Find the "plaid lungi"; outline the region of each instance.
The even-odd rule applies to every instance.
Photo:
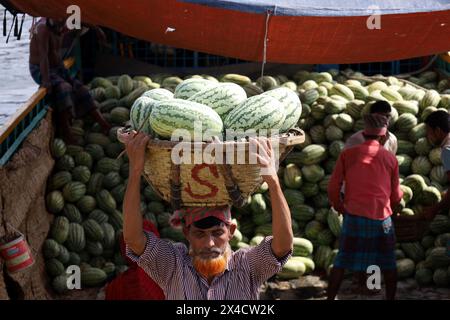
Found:
[[[62,112],[72,107],[71,111],[74,117],[79,118],[83,117],[95,107],[95,103],[87,88],[79,80],[71,78],[67,70],[62,67],[60,68],[50,68],[49,73],[49,80],[52,86],[53,91],[50,97],[55,106],[57,111]],[[42,79],[39,65],[29,64],[30,74],[35,82],[40,85],[42,84]]]
[[[342,228],[339,240],[339,251],[334,262],[334,267],[348,269],[348,270],[366,272],[368,267],[372,265],[376,265],[382,270],[391,270],[396,269],[395,247],[396,241],[393,223],[390,217],[383,220],[374,220],[359,216],[349,214],[345,214]]]

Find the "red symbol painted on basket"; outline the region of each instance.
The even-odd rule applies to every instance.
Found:
[[[214,177],[219,178],[219,174],[215,165],[205,164],[195,165],[191,172],[191,176],[193,180],[197,182],[201,185],[208,187],[211,191],[207,194],[203,195],[195,194],[192,190],[190,183],[189,182],[184,190],[193,198],[198,199],[203,199],[210,198],[216,196],[219,190],[216,186],[207,181],[201,179],[199,176],[200,171],[206,168],[208,168],[211,173]]]

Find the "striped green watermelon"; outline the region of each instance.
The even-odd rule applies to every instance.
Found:
[[[329,95],[338,95],[343,97],[349,101],[354,100],[355,98],[353,91],[344,85],[340,84],[335,84],[331,90],[330,91]]]
[[[89,169],[93,168],[92,167],[93,161],[91,154],[85,151],[80,151],[82,152],[77,153],[74,157],[75,164],[78,166],[85,166]]]
[[[62,139],[57,139],[59,138],[55,139],[51,145],[51,151],[54,158],[59,158],[63,156],[66,152],[66,145]]]
[[[84,166],[81,165],[74,168],[72,172],[73,179],[74,181],[78,181],[85,184],[88,182],[91,176],[91,173],[88,167]]]
[[[258,130],[265,129],[270,131],[271,129],[280,130],[283,126],[286,115],[283,106],[279,101],[272,97],[263,95],[257,95],[249,98],[230,112],[224,121],[224,125],[226,129],[241,130],[245,131],[250,129]]]
[[[419,111],[419,109],[417,101],[413,100],[409,101],[398,101],[393,103],[393,107],[398,110],[399,115],[401,115],[405,113],[409,113],[415,115],[417,115]]]
[[[299,159],[301,164],[306,165],[317,164],[326,159],[327,155],[327,151],[325,147],[323,145],[311,144],[303,149],[300,154],[300,159]]]
[[[131,77],[127,75],[123,75],[119,77],[118,82],[118,87],[120,91],[122,96],[125,96],[129,94],[133,89],[133,81]]]
[[[345,144],[343,141],[337,140],[335,141],[334,141],[330,144],[328,149],[329,153],[332,158],[337,160],[341,152],[344,150]]]
[[[400,175],[401,174],[404,175],[408,175],[412,172],[411,171],[412,158],[407,155],[403,154],[400,154],[396,156],[398,162]]]
[[[59,191],[53,191],[46,195],[46,201],[47,209],[52,213],[57,213],[64,209],[65,200],[62,193]]]
[[[431,150],[428,156],[431,163],[436,166],[441,165],[442,165],[441,154],[441,148],[435,148]]]
[[[306,165],[301,168],[302,175],[305,179],[306,181],[316,183],[323,179],[325,175],[323,168],[318,165],[314,164],[310,165]]]
[[[67,217],[70,222],[78,223],[82,223],[81,222],[83,218],[79,210],[75,205],[68,203],[64,206],[62,214],[66,217]]]
[[[419,174],[423,176],[427,176],[430,172],[432,168],[432,165],[427,156],[419,156],[413,160],[411,167],[412,172],[415,174]]]
[[[283,124],[281,128],[281,132],[285,132],[294,127],[297,126],[298,121],[302,113],[302,106],[300,100],[298,96],[295,92],[290,89],[284,87],[280,87],[266,92],[262,95],[270,96],[278,100],[282,105],[284,109],[286,116]]]
[[[90,154],[93,160],[97,161],[104,157],[105,156],[103,148],[100,145],[96,144],[90,144],[85,147],[86,152]]]
[[[79,201],[78,199],[77,205],[78,209],[84,214],[87,214],[94,210],[96,206],[96,202],[95,198],[89,195],[84,195]]]
[[[56,165],[56,169],[59,171],[71,171],[75,166],[75,162],[73,158],[73,157],[70,156],[66,154],[57,160]]]
[[[440,184],[445,185],[448,181],[447,174],[442,165],[441,165],[433,167],[430,173],[430,178],[434,181]]]
[[[180,135],[184,136],[182,131],[186,131],[192,135],[186,138],[193,138],[195,122],[200,123],[204,140],[212,136],[210,135],[218,135],[220,136],[223,129],[223,124],[221,118],[212,108],[195,102],[178,99],[174,99],[175,100],[162,101],[153,106],[153,110],[150,117],[150,125],[155,132],[163,138],[169,139],[172,138],[172,134],[178,129],[183,130],[176,136],[177,140]],[[207,138],[204,133],[209,133]]]
[[[338,214],[339,213],[332,208],[331,208],[328,214],[327,219],[328,225],[331,231],[334,235],[334,236],[339,237],[339,236],[341,232],[343,222],[343,218],[342,215]]]
[[[147,97],[157,101],[164,101],[173,99],[174,97],[173,93],[166,89],[162,88],[158,88],[150,90],[149,90],[142,94],[142,97]]]
[[[242,103],[247,99],[247,95],[244,89],[240,86],[236,84],[232,83],[222,83],[224,84],[219,84],[201,91],[190,97],[189,100],[198,103],[209,106],[210,107],[219,114],[219,115],[224,120],[231,110],[232,110]]]
[[[143,133],[151,134],[152,132],[150,125],[150,115],[153,107],[157,102],[157,100],[154,100],[148,97],[142,96],[135,101],[131,109],[130,114],[130,118],[132,127],[136,130],[140,129]],[[142,127],[143,121],[146,121],[144,125]]]
[[[422,110],[428,107],[432,106],[437,108],[440,102],[441,98],[438,92],[434,90],[428,90],[420,102],[420,109]]]
[[[106,157],[101,159],[97,162],[96,171],[103,174],[106,174],[112,171],[117,172],[121,171],[120,170],[120,164],[119,160],[111,158],[106,158]]]
[[[311,137],[312,142],[319,144],[322,144],[326,142],[326,140],[325,127],[320,125],[314,125],[309,131],[309,133]]]
[[[187,100],[188,99],[197,93],[206,90],[213,88],[218,85],[218,83],[201,78],[192,78],[185,80],[176,87],[173,97],[177,99],[183,99]]]
[[[396,128],[401,132],[409,132],[412,128],[416,126],[418,122],[417,118],[412,114],[410,113],[404,113],[399,116],[399,117],[396,123]]]
[[[70,172],[66,171],[60,171],[51,176],[48,182],[48,190],[52,191],[55,190],[61,189],[63,187],[68,183],[72,181],[72,176]]]
[[[85,235],[83,227],[80,224],[76,223],[70,223],[69,228],[69,234],[65,244],[66,244],[68,249],[75,252],[81,252],[84,248],[86,244]]]
[[[117,205],[115,200],[107,190],[101,190],[96,196],[97,204],[100,209],[110,214],[115,211]]]
[[[82,198],[85,194],[86,192],[86,188],[85,184],[82,183],[77,181],[72,181],[74,182],[70,182],[64,186],[63,191],[63,195],[65,200],[69,202],[75,202]]]
[[[89,213],[88,218],[89,219],[95,220],[97,223],[101,224],[107,222],[109,218],[108,215],[101,210],[99,209],[95,209]]]
[[[130,112],[129,108],[121,107],[117,107],[113,109],[112,109],[110,113],[111,115],[111,120],[114,124],[121,125],[122,125],[130,119]]]
[[[51,235],[54,240],[61,244],[65,242],[68,236],[69,232],[69,221],[66,217],[62,216],[57,216],[59,217],[56,217],[52,225],[50,232]]]

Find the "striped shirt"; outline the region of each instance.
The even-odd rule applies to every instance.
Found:
[[[238,250],[232,253],[228,260],[227,267],[223,273],[214,278],[211,284],[203,277],[196,272],[192,262],[192,258],[188,253],[188,249],[184,243],[172,243],[159,239],[152,233],[146,233],[147,241],[143,254],[139,256],[135,255],[127,245],[126,250],[127,256],[138,264],[163,290],[167,300],[259,300],[259,288],[264,282],[277,273],[281,271],[282,267],[290,257],[290,253],[281,259],[277,259],[272,252],[271,245],[273,236],[267,237],[257,246]]]
[[[363,130],[360,130],[348,138],[345,143],[345,149],[347,149],[361,144],[365,142],[366,140],[363,134]],[[394,155],[396,155],[396,154],[398,147],[398,143],[397,138],[393,133],[389,132],[388,133],[388,138],[386,141],[384,145],[385,149],[386,149]]]

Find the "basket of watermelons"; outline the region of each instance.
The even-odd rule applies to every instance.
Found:
[[[302,111],[300,100],[292,90],[285,88],[279,88],[248,98],[245,91],[239,86],[233,83],[223,83],[199,90],[193,95],[187,94],[197,84],[193,82],[175,90],[175,96],[188,97],[187,99],[175,98],[165,99],[160,89],[151,90],[155,96],[143,96],[136,100],[130,112],[131,127],[118,130],[118,138],[123,142],[128,138],[130,130],[143,131],[151,136],[147,149],[144,176],[156,191],[175,208],[183,206],[214,206],[232,204],[238,207],[245,204],[249,196],[259,188],[262,183],[260,167],[255,158],[251,156],[249,138],[265,136],[269,139],[279,160],[284,159],[294,146],[305,141],[304,132],[296,127]],[[218,137],[218,141],[211,142],[212,137]]]

